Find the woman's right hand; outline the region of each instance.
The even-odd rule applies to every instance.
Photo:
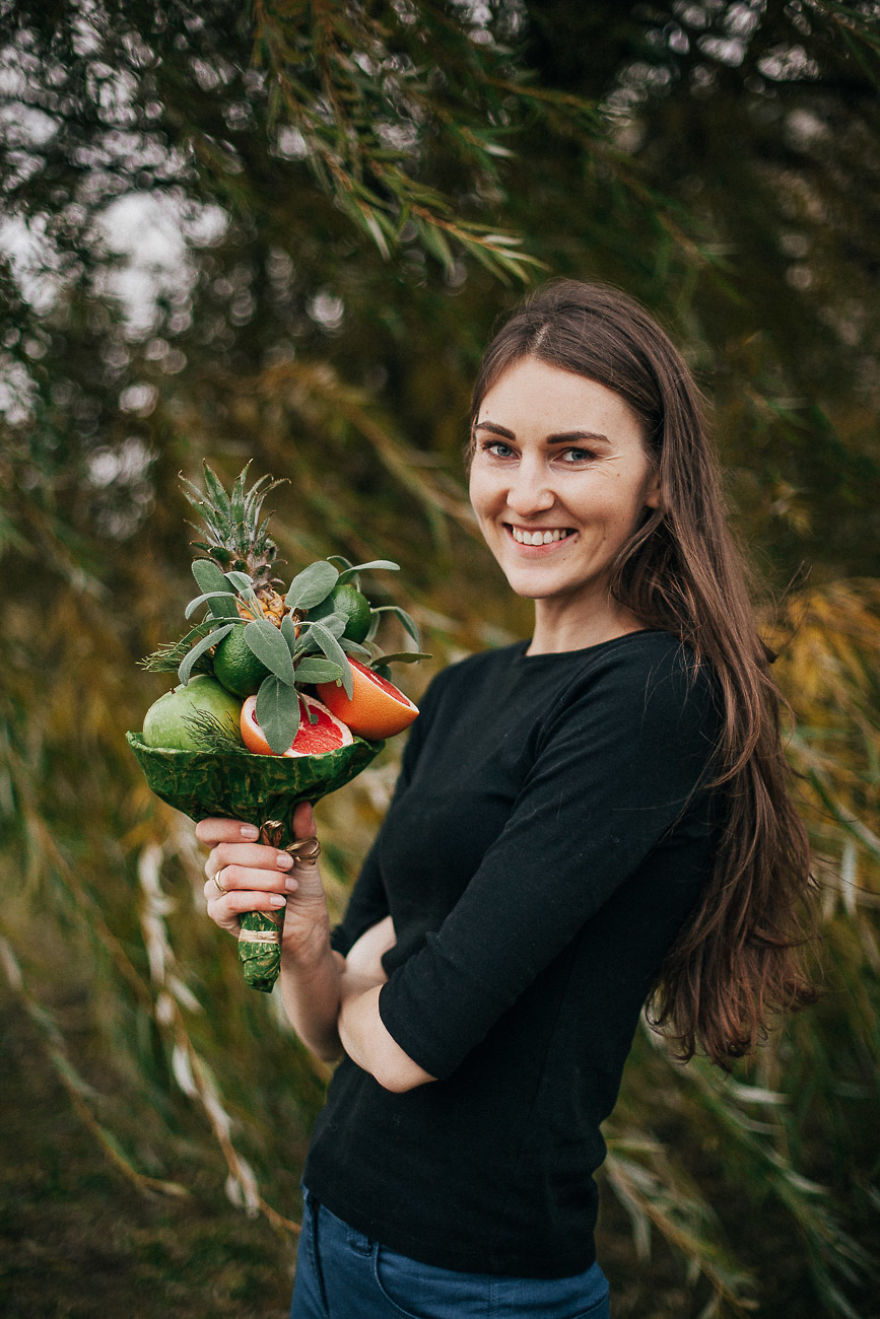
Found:
[[[329,943],[329,920],[318,862],[295,862],[289,853],[259,842],[257,828],[234,820],[210,818],[197,823],[196,837],[211,850],[205,865],[206,882],[204,888],[207,914],[222,929],[237,937],[239,933],[241,916],[250,910],[274,914],[283,910],[282,950],[299,959],[323,956]],[[294,811],[293,832],[296,839],[313,838],[315,833],[311,807],[305,802]]]

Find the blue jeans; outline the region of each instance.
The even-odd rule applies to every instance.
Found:
[[[422,1264],[389,1250],[349,1227],[306,1193],[290,1319],[516,1319],[609,1319],[608,1283],[598,1264],[572,1278],[536,1279],[458,1272]]]

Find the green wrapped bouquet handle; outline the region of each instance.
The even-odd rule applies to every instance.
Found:
[[[366,768],[385,744],[356,737],[351,744],[319,755],[292,757],[258,755],[247,751],[209,752],[174,750],[147,746],[138,732],[127,732],[126,739],[141,768],[149,787],[159,798],[196,821],[210,817],[237,819],[256,824],[261,830],[261,840],[284,850],[296,846],[291,829],[294,807],[305,800],[314,803],[345,785]],[[280,971],[280,932],[283,917],[253,911],[242,916],[239,956],[247,985],[264,992],[271,992]]]

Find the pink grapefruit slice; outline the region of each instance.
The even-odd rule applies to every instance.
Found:
[[[350,658],[353,680],[353,693],[349,700],[341,684],[334,682],[322,683],[315,686],[319,696],[329,710],[355,733],[369,739],[381,739],[395,735],[412,723],[419,713],[417,706],[389,681],[357,660]]]
[[[320,755],[354,743],[352,731],[319,700],[313,697],[300,693],[301,717],[300,727],[292,744],[282,755],[292,757]],[[240,723],[242,739],[250,751],[265,755],[275,755],[268,743],[256,716],[256,695],[244,700],[241,712]]]

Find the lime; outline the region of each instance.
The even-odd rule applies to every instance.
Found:
[[[214,677],[230,692],[243,698],[256,693],[269,671],[249,648],[244,636],[245,626],[236,625],[217,647],[213,660]]]
[[[198,714],[212,716],[239,741],[240,702],[215,680],[207,675],[197,675],[187,684],[172,689],[157,699],[150,707],[145,716],[143,728],[143,740],[147,746],[175,750],[200,750],[200,741],[189,721]]]
[[[334,612],[347,620],[343,636],[357,643],[362,642],[368,634],[371,623],[371,609],[369,601],[363,593],[350,582],[344,582],[335,586],[325,600],[308,612],[308,620],[319,620]]]

